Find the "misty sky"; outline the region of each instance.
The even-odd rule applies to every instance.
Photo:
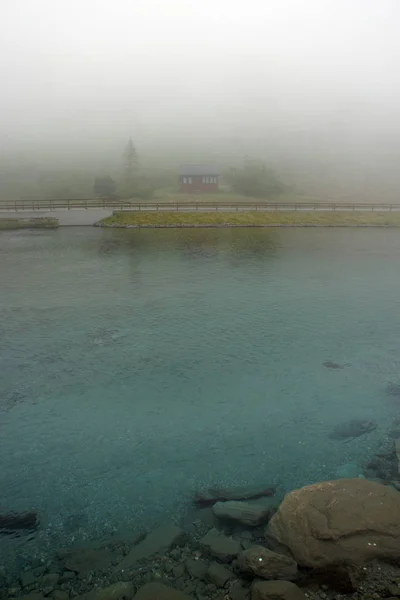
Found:
[[[107,142],[132,135],[139,140],[186,136],[234,139],[269,136],[273,139],[300,135],[310,140],[326,135],[375,140],[399,135],[400,77],[400,0],[2,0],[0,4],[0,72],[2,87],[0,98],[0,130],[3,149],[6,144],[59,142],[76,143],[83,139]]]

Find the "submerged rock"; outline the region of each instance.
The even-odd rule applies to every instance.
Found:
[[[275,486],[249,486],[245,487],[223,488],[214,488],[203,491],[198,491],[195,496],[195,502],[202,506],[209,506],[214,504],[219,501],[234,501],[254,499],[274,495],[276,490]]]
[[[223,562],[229,563],[238,555],[241,550],[240,542],[222,534],[216,529],[211,529],[200,541],[201,546],[208,550],[209,554]]]
[[[197,560],[193,559],[188,559],[185,564],[186,570],[190,577],[195,579],[204,580],[206,576],[206,574],[208,567],[206,562],[200,559]]]
[[[0,514],[0,532],[8,532],[26,530],[33,530],[38,526],[39,520],[37,513],[33,511],[28,511],[30,512],[18,513]]]
[[[387,395],[389,395],[393,397],[400,398],[400,384],[396,384],[392,382],[389,382],[386,387],[385,391]]]
[[[365,434],[371,432],[377,428],[377,425],[375,421],[366,419],[355,419],[337,425],[334,429],[329,436],[330,439],[339,440],[343,440],[355,438]]]
[[[254,546],[249,549],[244,551],[239,555],[237,563],[239,569],[244,573],[248,573],[265,579],[276,580],[280,579],[287,580],[294,580],[297,576],[297,564],[292,558],[272,551],[262,546]]]
[[[135,596],[135,600],[194,600],[194,598],[182,592],[160,583],[154,583],[149,583],[145,585],[139,589]]]
[[[212,563],[207,571],[207,578],[219,588],[224,588],[230,580],[235,578],[235,575],[229,569],[218,563]]]
[[[356,479],[345,479],[315,484],[290,492],[285,498],[267,526],[266,535],[270,542],[281,548],[287,548],[300,566],[315,568],[320,568],[336,564],[361,564],[374,559],[399,561],[400,557],[400,495],[395,489],[361,478]]]
[[[83,578],[88,572],[101,570],[109,568],[112,564],[115,557],[114,553],[110,552],[103,548],[98,549],[84,548],[70,548],[72,549],[62,550],[57,553],[58,558],[63,562],[65,569],[74,573]]]
[[[184,531],[178,527],[173,525],[164,525],[152,532],[144,538],[145,539],[132,548],[128,555],[116,566],[114,572],[119,573],[134,566],[138,561],[151,557],[152,555],[167,551],[174,546],[183,543],[185,536]]]
[[[321,364],[327,368],[332,369],[344,369],[344,365],[330,361],[326,361]]]
[[[394,439],[394,445],[397,463],[397,474],[400,474],[400,439],[396,439],[395,441]]]
[[[272,581],[266,582],[258,581],[253,584],[251,591],[251,600],[305,600],[306,596],[299,587],[292,583],[287,581]]]
[[[117,582],[105,588],[96,588],[85,594],[79,597],[78,600],[130,600],[133,598],[135,590],[133,584],[129,582]]]
[[[225,502],[218,502],[213,505],[213,514],[220,519],[232,521],[248,526],[254,527],[267,522],[272,512],[270,507],[252,504],[244,502],[234,501],[229,501]]]

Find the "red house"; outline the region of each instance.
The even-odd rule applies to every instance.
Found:
[[[219,186],[219,171],[215,166],[207,165],[181,165],[180,170],[180,191],[186,193],[194,193],[198,192],[205,193],[213,193],[218,192]]]

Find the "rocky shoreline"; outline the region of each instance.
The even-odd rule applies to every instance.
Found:
[[[97,541],[83,546],[60,550],[51,561],[34,560],[15,578],[0,567],[0,599],[53,600],[174,600],[306,600],[376,599],[400,597],[400,495],[397,490],[400,479],[396,439],[391,452],[379,453],[368,468],[370,477],[374,466],[375,481],[366,478],[342,479],[311,485],[288,493],[281,502],[270,486],[199,491],[194,500],[197,506],[196,518],[184,528],[173,524],[166,524],[146,534]],[[397,478],[388,483],[376,478],[378,469]]]

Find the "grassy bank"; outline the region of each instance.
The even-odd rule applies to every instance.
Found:
[[[58,219],[50,217],[26,218],[0,218],[0,230],[30,229],[35,228],[54,228],[58,227]]]
[[[108,227],[153,227],[216,226],[385,226],[400,227],[400,213],[347,212],[267,212],[197,212],[190,213],[180,212],[152,211],[146,212],[117,212],[99,222],[98,225]]]

